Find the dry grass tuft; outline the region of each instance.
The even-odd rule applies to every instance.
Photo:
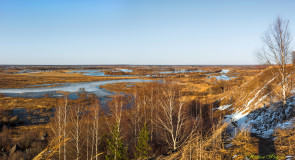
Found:
[[[276,151],[278,156],[295,155],[295,126],[294,124],[293,128],[289,129],[280,129],[276,131],[276,137],[275,143]]]
[[[57,153],[59,148],[63,146],[69,139],[70,138],[64,139],[61,137],[63,136],[59,137],[53,140],[46,148],[47,149],[45,149],[36,156],[33,160],[50,160],[51,158],[52,157]]]

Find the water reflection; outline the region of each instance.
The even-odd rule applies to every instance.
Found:
[[[122,80],[115,80],[101,81],[89,82],[73,83],[69,83],[59,86],[49,87],[27,88],[18,88],[4,89],[0,89],[0,93],[4,94],[5,96],[12,97],[36,98],[40,98],[48,96],[49,97],[54,97],[56,98],[61,97],[65,94],[62,92],[68,92],[70,100],[71,99],[77,99],[77,92],[85,92],[93,94],[97,96],[98,97],[108,96],[112,94],[112,93],[100,87],[102,85],[114,83],[129,82],[152,82],[152,80],[132,79],[126,79]]]

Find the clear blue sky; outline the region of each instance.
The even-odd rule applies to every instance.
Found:
[[[254,54],[255,50],[262,46],[261,36],[275,18],[279,15],[290,20],[291,30],[295,33],[295,0],[232,0],[200,1],[194,0],[190,1],[184,0],[141,0],[123,1],[107,0],[103,1],[95,0],[0,0],[0,64],[197,64],[257,64]]]

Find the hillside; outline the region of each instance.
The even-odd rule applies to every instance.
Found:
[[[275,67],[270,67],[258,74],[248,81],[243,84],[238,88],[232,91],[227,92],[224,97],[220,100],[222,105],[220,108],[225,111],[224,107],[226,107],[226,111],[229,116],[228,117],[234,121],[236,121],[244,117],[250,113],[250,112],[265,106],[271,105],[273,103],[282,100],[281,91],[281,82],[280,77],[276,71]],[[286,81],[288,85],[287,91],[287,95],[289,98],[292,94],[293,82],[294,76],[293,71],[290,65],[288,74],[286,77]]]
[[[220,106],[214,109],[214,112],[225,114],[224,124],[217,124],[211,133],[204,135],[195,135],[190,142],[179,151],[168,156],[157,157],[160,159],[216,159],[290,159],[294,158],[295,149],[293,145],[295,142],[294,128],[295,130],[295,97],[293,89],[293,82],[294,76],[291,66],[286,80],[289,87],[287,92],[289,97],[285,105],[283,105],[281,94],[281,83],[279,75],[275,74],[275,68],[269,68],[258,74],[235,90],[224,93],[225,96],[219,100]]]

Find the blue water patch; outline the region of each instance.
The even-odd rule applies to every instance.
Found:
[[[97,96],[98,97],[102,97],[112,95],[113,93],[106,90],[100,87],[102,85],[114,83],[131,82],[153,82],[152,80],[132,79],[126,79],[124,80],[119,80],[97,81],[91,82],[71,83],[67,83],[67,85],[57,86],[48,87],[28,88],[16,88],[4,89],[0,89],[0,93],[8,97],[13,97],[34,98],[52,97],[56,98],[65,96],[64,95],[64,94],[60,92],[66,92],[70,94],[70,96],[69,94],[70,99],[75,99],[79,98],[74,94],[81,92],[85,92],[93,94]]]
[[[201,70],[192,70],[190,71],[183,70],[179,71],[167,71],[159,72],[160,74],[164,74],[177,73],[187,73],[200,72],[204,72]]]
[[[223,70],[218,73],[224,73],[220,75],[211,75],[215,73],[206,74],[204,75],[209,75],[209,77],[206,77],[210,79],[210,78],[214,77],[218,80],[226,80],[224,81],[230,80],[235,78],[237,77],[225,75],[231,70],[221,69]]]
[[[120,71],[125,72],[133,72],[133,70],[127,69],[119,69]]]
[[[69,73],[81,73],[82,75],[93,76],[109,76],[107,77],[113,76],[118,77],[135,76],[133,75],[107,75],[103,72],[105,71],[99,70],[78,70],[74,71],[67,72]],[[121,69],[121,71],[123,70],[123,72],[132,72],[132,70],[124,69]],[[115,72],[114,70],[113,72]]]
[[[226,80],[224,81],[230,80],[235,78],[237,77],[232,76],[230,77],[226,75],[222,74],[224,75],[218,76],[212,76],[206,77],[209,79],[213,77],[214,77],[218,80]]]

